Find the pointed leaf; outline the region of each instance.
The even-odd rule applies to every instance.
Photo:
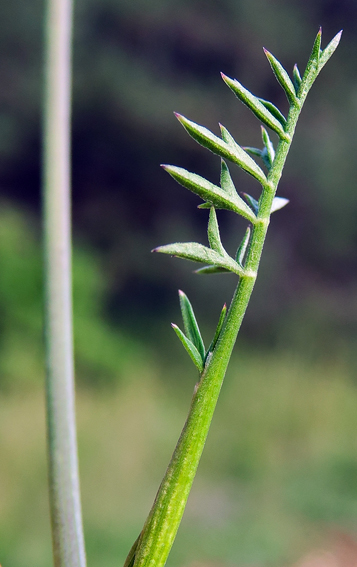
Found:
[[[234,139],[229,132],[224,126],[220,125],[221,132],[222,138],[227,145],[231,150],[235,158],[229,158],[237,164],[243,169],[258,180],[264,186],[267,181],[266,177],[264,173],[254,160],[244,151],[242,147],[237,144]]]
[[[194,139],[200,144],[208,149],[217,155],[221,156],[234,162],[236,162],[236,158],[234,154],[224,141],[215,135],[206,128],[195,123],[189,120],[177,113],[174,114],[180,122],[191,136]]]
[[[251,109],[254,114],[266,125],[276,132],[280,137],[285,138],[285,133],[281,123],[262,103],[260,99],[247,90],[239,81],[231,79],[222,73],[221,74],[222,78],[238,98]]]
[[[271,213],[275,212],[275,211],[279,210],[285,206],[289,203],[289,199],[284,198],[280,197],[274,197],[273,202],[272,201]]]
[[[243,271],[239,265],[234,260],[228,256],[222,256],[213,250],[201,244],[192,242],[186,243],[177,243],[161,246],[153,250],[153,252],[157,252],[164,253],[201,263],[219,266],[239,275],[243,275]]]
[[[179,290],[179,295],[180,305],[185,332],[187,336],[194,345],[198,351],[203,360],[205,356],[205,349],[204,345],[194,312],[191,304],[188,298],[185,293]]]
[[[253,198],[253,197],[246,193],[241,192],[243,193],[242,194],[245,199],[250,206],[254,212],[256,214],[257,214],[259,209],[259,205],[258,201]]]
[[[212,205],[212,202],[206,202],[201,204],[196,208],[201,209],[211,209]],[[223,208],[221,207],[217,207],[216,205],[216,208]]]
[[[308,61],[303,77],[302,81],[304,85],[310,86],[309,84],[311,80],[319,71],[319,67],[320,51],[322,31],[321,26],[315,39],[311,54]]]
[[[284,68],[281,64],[268,50],[264,49],[265,55],[266,55],[274,73],[278,81],[284,90],[288,99],[290,103],[295,104],[297,103],[297,100],[294,86],[288,74]]]
[[[213,351],[219,338],[222,328],[226,318],[226,315],[227,307],[225,303],[220,314],[219,320],[216,329],[214,337],[207,351],[206,357],[207,357],[209,353]]]
[[[297,95],[302,81],[301,77],[297,64],[295,64],[293,70],[293,82],[295,89]]]
[[[226,163],[222,158],[221,160],[221,173],[220,180],[221,188],[231,196],[235,197],[237,194],[237,192],[230,174],[228,167]]]
[[[257,148],[244,146],[243,149],[249,153],[249,154],[254,155],[262,159],[265,166],[270,170],[271,166],[271,164],[269,160],[266,148],[264,146],[263,150]]]
[[[227,254],[222,244],[220,236],[218,222],[216,213],[214,207],[211,207],[210,211],[208,227],[208,238],[210,246],[212,249],[223,256]]]
[[[210,266],[206,266],[202,268],[200,268],[196,270],[195,271],[196,274],[208,274],[227,273],[231,273],[230,271],[226,269],[219,266],[212,265]]]
[[[213,205],[217,208],[229,210],[241,215],[254,223],[256,220],[250,209],[237,193],[233,194],[229,194],[207,180],[196,174],[189,172],[184,169],[175,166],[163,165],[162,167],[177,181],[182,185]]]
[[[171,325],[183,345],[185,349],[188,353],[195,365],[198,369],[201,374],[204,364],[202,359],[197,349],[194,345],[184,334],[177,325],[172,323]]]
[[[243,148],[244,150],[252,155],[254,155],[261,158],[262,156],[263,151],[260,149],[253,147],[244,146]]]
[[[274,147],[271,141],[268,133],[264,127],[261,128],[262,134],[262,138],[264,145],[266,149],[269,165],[269,169],[271,167],[274,161],[275,157],[275,152]]]
[[[243,266],[244,257],[245,257],[248,246],[249,245],[250,237],[251,232],[250,227],[248,227],[240,245],[237,251],[236,257],[236,261],[242,266]]]
[[[266,99],[259,98],[259,100],[271,113],[282,125],[285,130],[286,122],[287,122],[285,117],[281,112],[274,104],[269,101],[264,100]]]
[[[331,41],[327,46],[322,52],[320,55],[319,64],[319,70],[323,69],[322,68],[327,62],[333,54],[337,47],[338,47],[341,37],[342,33],[342,29]]]

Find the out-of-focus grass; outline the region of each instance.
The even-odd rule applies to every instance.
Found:
[[[357,392],[342,364],[309,366],[295,357],[249,356],[238,352],[233,360],[222,394],[202,462],[175,546],[169,561],[170,565],[190,565],[194,560],[229,565],[282,565],[292,561],[321,537],[325,529],[338,526],[353,531],[357,526],[357,449],[356,444]],[[184,420],[188,405],[187,379],[180,385],[165,381],[162,370],[151,363],[145,366],[140,364],[115,388],[106,391],[80,390],[77,396],[80,455],[84,516],[89,564],[110,567],[122,564],[129,547],[141,528]],[[47,567],[51,562],[46,487],[43,393],[35,387],[22,395],[17,391],[2,395],[0,405],[0,560],[3,566]],[[196,378],[192,372],[192,387]]]

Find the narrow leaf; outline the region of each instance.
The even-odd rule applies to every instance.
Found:
[[[220,236],[219,229],[216,212],[214,207],[211,207],[210,212],[208,226],[208,238],[210,246],[212,249],[223,256],[227,254],[222,244]]]
[[[259,205],[258,201],[253,198],[253,197],[246,193],[242,192],[242,194],[245,199],[256,215],[258,214],[259,206]]]
[[[164,253],[179,257],[193,261],[218,266],[226,269],[238,275],[243,275],[243,272],[241,268],[233,259],[228,256],[223,257],[213,250],[199,243],[190,242],[188,243],[177,243],[161,246],[153,250],[153,252],[157,252]]]
[[[271,141],[268,133],[264,127],[261,127],[263,143],[266,149],[268,161],[269,163],[269,170],[272,165],[274,161],[275,157],[275,152],[274,147]]]
[[[319,63],[319,70],[323,69],[322,68],[327,62],[333,54],[337,47],[338,47],[341,37],[342,33],[342,29],[331,41],[327,46],[322,52],[320,56]]]
[[[205,349],[204,345],[199,328],[192,306],[188,298],[185,293],[179,290],[179,295],[180,305],[184,327],[187,336],[194,345],[198,351],[203,360],[205,356]]]
[[[235,198],[237,194],[237,192],[229,171],[228,167],[226,163],[222,158],[221,160],[221,173],[220,180],[221,188],[231,196]]]
[[[251,232],[250,227],[248,227],[240,245],[237,251],[236,258],[236,260],[242,267],[243,265],[244,258],[248,247]]]
[[[206,358],[211,351],[212,353],[214,349],[218,340],[225,321],[227,309],[227,307],[225,303],[220,314],[219,320],[216,329],[214,337],[207,351],[206,356]]]
[[[293,70],[293,82],[295,89],[297,95],[302,81],[301,77],[297,64],[295,64]]]
[[[239,81],[231,79],[222,73],[221,74],[222,78],[234,93],[262,122],[276,132],[280,137],[285,138],[285,132],[280,121],[269,111],[267,107],[262,104],[261,100],[245,88]]]
[[[259,100],[271,113],[281,123],[284,129],[285,129],[286,123],[287,122],[285,117],[281,112],[274,104],[269,101],[264,100],[266,99],[259,98]]]
[[[316,76],[319,71],[320,50],[321,42],[322,31],[321,26],[315,39],[311,54],[308,61],[302,80],[303,86],[307,85],[308,87],[312,79]]]
[[[244,146],[243,148],[244,150],[252,155],[254,155],[261,158],[262,156],[263,151],[260,149],[254,147]]]
[[[195,271],[196,274],[209,274],[226,273],[230,273],[230,270],[228,270],[219,266],[212,265],[210,266],[206,266],[202,268],[200,268],[196,270]]]
[[[266,55],[274,73],[278,81],[284,90],[288,99],[291,104],[296,104],[297,100],[294,86],[288,74],[284,68],[281,64],[269,51],[264,48],[265,55]]]
[[[237,164],[248,173],[254,177],[264,186],[267,180],[265,174],[253,159],[244,151],[242,147],[237,144],[234,139],[229,132],[224,126],[220,125],[221,132],[222,138],[227,145],[231,150],[234,158],[229,158]]]
[[[177,325],[172,323],[171,325],[183,345],[185,349],[188,353],[195,365],[198,369],[201,374],[204,364],[202,359],[197,349],[194,345],[184,334]]]
[[[193,139],[194,139],[200,144],[208,149],[217,155],[228,159],[235,162],[235,156],[224,141],[215,135],[210,131],[206,128],[195,123],[187,119],[181,115],[177,113],[174,114],[180,122]]]
[[[272,201],[271,213],[275,212],[275,211],[279,210],[285,206],[289,203],[289,199],[284,198],[280,197],[274,197],[273,202]]]
[[[230,210],[241,215],[254,223],[256,220],[250,209],[237,193],[233,194],[229,194],[217,186],[211,183],[207,180],[196,174],[189,172],[184,169],[175,166],[163,165],[162,167],[177,181],[182,185],[199,196],[203,199],[216,207],[216,208]],[[204,208],[206,208],[206,204],[204,204]]]

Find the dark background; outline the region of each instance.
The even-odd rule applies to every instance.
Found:
[[[169,561],[171,566],[291,566],[316,545],[328,550],[337,532],[343,532],[347,547],[356,555],[357,509],[357,344],[357,65],[357,2],[350,0],[218,0],[114,0],[78,0],[75,5],[73,68],[73,198],[75,339],[79,443],[84,519],[89,565],[112,567],[122,564],[146,517],[185,418],[196,374],[170,327],[171,320],[181,325],[176,289],[183,289],[192,301],[207,345],[211,340],[222,304],[230,301],[237,280],[233,275],[196,276],[193,263],[149,253],[156,246],[182,240],[206,243],[207,211],[196,209],[201,200],[174,182],[159,166],[160,162],[181,166],[218,183],[220,159],[193,142],[172,114],[174,110],[218,133],[218,122],[223,123],[242,146],[261,146],[259,122],[223,83],[220,71],[242,82],[250,91],[287,111],[286,97],[274,77],[261,47],[267,47],[291,73],[295,62],[304,71],[319,25],[323,26],[323,48],[340,29],[344,28],[341,44],[316,81],[304,107],[278,192],[291,203],[272,217],[257,282],[226,379],[188,507]],[[0,562],[3,567],[44,567],[51,564],[47,493],[43,395],[41,204],[41,111],[43,87],[43,1],[0,1]],[[229,212],[218,211],[222,240],[228,251],[234,255],[247,223]],[[231,171],[238,189],[259,197],[258,184],[233,165]]]
[[[217,132],[218,122],[225,123],[241,145],[260,145],[259,123],[220,80],[220,71],[237,78],[253,92],[272,101],[286,111],[287,103],[260,48],[265,45],[290,70],[296,61],[303,70],[319,25],[323,25],[323,47],[343,27],[343,43],[319,78],[306,104],[278,193],[290,199],[289,207],[274,215],[257,288],[242,332],[248,341],[262,346],[292,348],[334,354],[337,333],[340,341],[354,343],[357,330],[356,273],[357,213],[355,116],[357,111],[355,62],[357,7],[353,1],[270,1],[165,1],[139,2],[79,0],[75,6],[73,105],[73,207],[75,239],[98,252],[107,285],[103,310],[107,318],[130,333],[141,333],[146,324],[153,327],[172,316],[176,289],[182,286],[193,300],[201,318],[211,324],[224,300],[229,302],[234,276],[194,277],[189,263],[149,255],[151,247],[175,241],[195,240],[204,243],[207,213],[196,209],[199,200],[180,187],[159,168],[159,163],[172,163],[202,174],[216,183],[219,173],[219,160],[193,142],[171,114],[175,110]],[[1,6],[0,165],[0,191],[3,198],[32,209],[38,216],[40,207],[42,32],[43,3],[16,1]],[[244,229],[233,215],[221,213],[220,222],[227,247],[234,251]],[[236,172],[238,190],[258,191],[246,174]]]

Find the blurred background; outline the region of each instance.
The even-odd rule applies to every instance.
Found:
[[[342,44],[319,77],[307,100],[278,192],[291,200],[288,206],[273,216],[257,283],[233,357],[192,494],[168,564],[173,566],[208,565],[234,566],[293,565],[313,549],[326,549],[342,533],[352,550],[357,533],[357,170],[357,3],[353,0],[150,0],[77,0],[75,8],[73,103],[73,204],[75,337],[79,441],[84,520],[89,566],[113,567],[122,564],[131,545],[139,533],[184,421],[197,375],[170,327],[171,320],[181,325],[177,289],[184,289],[193,303],[207,343],[211,340],[222,304],[230,301],[236,282],[234,275],[195,276],[193,263],[149,254],[155,246],[176,241],[206,242],[207,211],[196,210],[200,200],[178,185],[159,166],[160,162],[178,165],[218,182],[220,160],[193,142],[172,115],[175,110],[217,132],[221,121],[242,145],[261,146],[259,123],[221,81],[219,71],[237,79],[259,96],[271,100],[286,112],[288,105],[262,51],[264,45],[290,70],[296,62],[303,71],[319,26],[323,25],[323,47],[343,27]],[[46,483],[43,383],[40,187],[41,181],[41,118],[44,2],[0,1],[0,563],[5,567],[45,567],[52,563]],[[222,236],[228,250],[233,254],[244,232],[246,224],[229,212],[218,212]],[[258,185],[241,171],[232,169],[237,188],[258,197]]]

